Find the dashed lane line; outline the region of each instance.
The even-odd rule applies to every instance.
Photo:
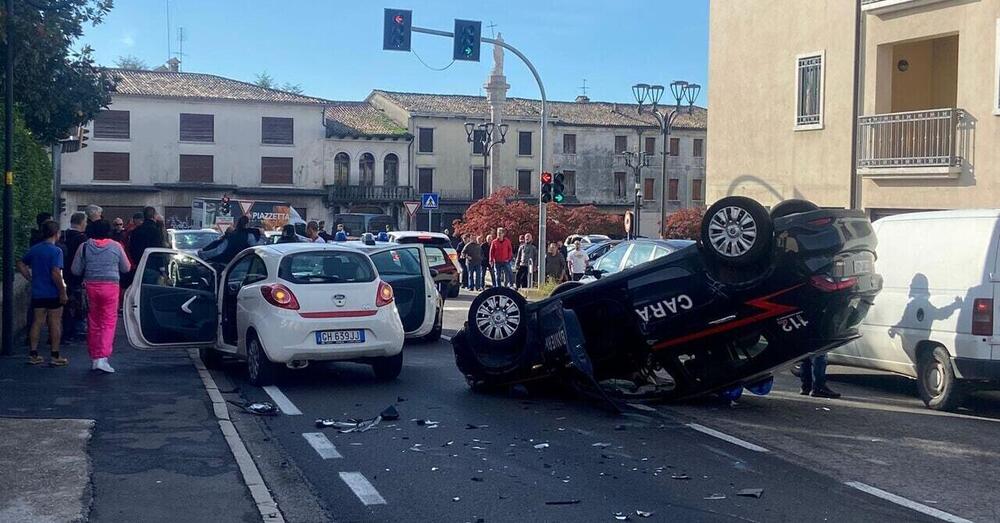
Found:
[[[891,493],[863,483],[854,481],[844,483],[847,485],[871,495],[893,503],[949,523],[972,523],[971,521],[949,513],[921,504]]]
[[[325,434],[318,432],[314,432],[312,433],[303,433],[302,436],[319,455],[323,460],[332,459],[338,459],[343,457],[337,450],[335,446],[329,440]]]
[[[272,398],[283,414],[288,415],[302,415],[302,413],[278,387],[274,386],[264,386],[263,390]]]
[[[770,451],[765,448],[735,437],[696,423],[690,423],[686,426],[697,431],[714,437],[749,450],[757,452],[766,453]]]
[[[339,476],[359,499],[366,506],[383,504],[387,504],[387,502],[369,481],[359,472],[340,472]]]
[[[443,310],[447,311],[468,312],[469,308],[469,307],[446,306],[444,306]]]

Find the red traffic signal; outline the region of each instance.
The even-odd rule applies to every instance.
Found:
[[[541,174],[541,183],[546,184],[551,184],[553,180],[553,177],[552,173],[547,171],[543,171]]]

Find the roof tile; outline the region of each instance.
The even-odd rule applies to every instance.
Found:
[[[325,117],[328,136],[341,136],[354,137],[361,136],[392,137],[406,137],[407,129],[390,118],[380,110],[369,103],[363,102],[335,102],[326,109]]]
[[[209,99],[252,103],[256,102],[271,103],[325,105],[332,102],[323,99],[300,95],[280,90],[264,88],[253,84],[209,74],[165,71],[150,71],[130,70],[110,68],[109,71],[117,78],[116,93],[120,95],[204,100]]]

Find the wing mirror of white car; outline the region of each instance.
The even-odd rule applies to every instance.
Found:
[[[432,278],[436,278],[439,274],[439,272],[437,269],[431,268],[428,270],[430,271],[430,275]]]

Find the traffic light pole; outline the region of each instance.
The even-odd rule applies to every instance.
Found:
[[[540,91],[541,101],[540,130],[540,163],[539,174],[545,170],[546,135],[547,121],[547,101],[543,83],[536,69],[527,57],[517,49],[506,42],[484,37],[480,41],[498,45],[510,51],[523,61],[529,69],[537,83]],[[539,281],[544,281],[546,248],[546,205],[541,200],[541,191],[539,191],[538,259]],[[454,33],[412,26],[411,31],[419,33],[454,38]]]
[[[5,59],[4,88],[5,94],[4,109],[5,115],[4,140],[3,235],[3,246],[2,295],[4,303],[2,314],[2,338],[0,342],[0,354],[7,355],[12,354],[14,341],[13,324],[15,307],[13,302],[14,258],[13,195],[13,170],[14,94],[13,41],[14,36],[13,15],[13,0],[5,0]]]

